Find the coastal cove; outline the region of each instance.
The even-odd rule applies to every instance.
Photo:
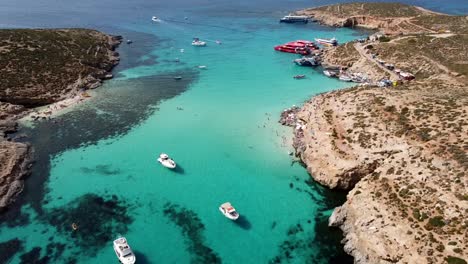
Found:
[[[264,2],[216,3],[203,7],[180,1],[168,4],[151,4],[140,1],[130,7],[125,5],[105,15],[109,22],[101,22],[100,5],[85,1],[76,5],[75,11],[59,5],[49,10],[51,18],[62,18],[65,13],[76,15],[58,25],[54,19],[47,20],[43,6],[35,10],[40,14],[36,19],[15,23],[21,12],[10,6],[10,17],[0,19],[0,27],[59,27],[76,26],[94,28],[110,34],[123,35],[124,41],[118,49],[121,63],[112,70],[113,78],[89,93],[89,99],[48,120],[22,122],[18,132],[10,136],[20,142],[29,142],[35,150],[31,176],[26,179],[24,191],[6,213],[0,214],[0,257],[12,263],[109,263],[116,261],[111,242],[119,235],[125,236],[136,253],[137,263],[351,263],[353,259],[343,251],[342,235],[338,228],[328,228],[328,221],[333,209],[346,201],[346,193],[331,190],[316,183],[296,158],[287,154],[293,150],[291,129],[277,123],[281,112],[292,105],[300,105],[311,97],[337,89],[348,88],[351,84],[324,77],[320,69],[302,68],[291,63],[297,56],[273,51],[273,46],[289,40],[337,37],[341,43],[368,36],[372,31],[329,27],[316,24],[300,25],[284,25],[277,22],[287,9],[309,7],[304,1],[275,4],[266,8]],[[238,222],[230,222],[220,214],[217,206],[226,201],[233,203],[242,216]],[[160,166],[155,160],[161,152],[169,153],[179,164],[173,172]],[[189,45],[194,36],[208,42],[207,47],[200,48]],[[153,23],[150,19],[152,15],[159,15],[163,22]],[[89,10],[87,23],[77,19]],[[303,80],[292,79],[297,74],[307,75]],[[73,230],[72,223],[77,223],[77,230]]]

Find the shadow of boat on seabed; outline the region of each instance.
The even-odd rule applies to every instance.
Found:
[[[251,229],[252,225],[251,224],[245,216],[241,215],[240,215],[238,219],[235,221],[233,221],[233,223],[242,228],[246,230],[247,230]]]
[[[173,170],[175,172],[179,174],[185,174],[185,171],[183,167],[178,164],[177,165]]]
[[[136,263],[141,264],[151,264],[154,262],[152,262],[142,253],[138,251],[134,250],[135,257],[136,259]]]

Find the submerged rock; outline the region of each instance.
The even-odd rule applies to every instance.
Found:
[[[123,233],[127,233],[129,224],[134,220],[129,215],[128,208],[128,204],[119,200],[116,195],[109,198],[104,198],[94,194],[87,194],[79,198],[60,208],[53,209],[47,212],[43,216],[47,222],[56,227],[59,232],[73,240],[77,247],[84,253],[92,256],[100,249],[112,240],[116,234]],[[71,228],[74,222],[77,228]]]
[[[0,257],[1,263],[9,263],[10,259],[16,254],[23,249],[23,241],[22,241],[17,238],[4,242],[0,242]]]
[[[174,204],[168,203],[164,205],[164,215],[170,219],[176,225],[181,228],[182,233],[187,239],[186,243],[189,251],[193,254],[192,259],[192,263],[221,263],[221,259],[217,253],[207,246],[205,244],[203,233],[205,227],[200,218],[196,214],[196,213],[190,210]]]

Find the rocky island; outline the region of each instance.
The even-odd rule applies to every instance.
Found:
[[[372,86],[362,86],[321,94],[306,102],[302,108],[294,111],[289,116],[294,118],[295,135],[294,142],[296,153],[304,163],[313,178],[320,183],[331,188],[349,190],[346,203],[335,209],[329,221],[331,226],[336,226],[344,230],[344,250],[355,258],[355,263],[467,263],[468,241],[468,156],[468,17],[440,14],[417,7],[393,3],[353,3],[334,5],[302,10],[295,13],[312,17],[325,25],[341,27],[362,27],[379,30],[379,37],[372,40],[351,42],[324,51],[323,62],[368,74],[371,79],[388,78],[399,84],[388,88]],[[401,77],[388,67],[384,67],[382,62],[391,63],[396,68],[412,73],[416,79],[409,81],[400,81]]]
[[[23,178],[28,172],[31,154],[31,149],[28,144],[17,142],[6,136],[10,133],[15,132],[17,125],[16,121],[21,117],[31,112],[35,107],[47,105],[71,98],[86,90],[98,87],[104,79],[112,78],[110,71],[119,61],[119,55],[115,50],[121,41],[120,37],[110,36],[94,30],[82,29],[0,29],[0,36],[0,109],[0,210],[6,208],[23,189]]]

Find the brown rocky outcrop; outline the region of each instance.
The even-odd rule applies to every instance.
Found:
[[[0,211],[10,204],[23,189],[23,179],[28,173],[30,148],[27,144],[7,141],[0,141]]]
[[[387,73],[369,57],[369,53],[379,54],[379,58],[404,70],[412,71],[417,79],[391,88],[380,88],[371,86],[350,88],[319,95],[306,102],[300,111],[294,113],[294,120],[288,124],[294,127],[294,148],[313,178],[327,187],[350,190],[346,203],[335,209],[329,220],[330,226],[338,227],[344,231],[344,250],[354,257],[356,263],[467,263],[468,239],[466,231],[468,227],[468,157],[467,153],[468,109],[467,52],[453,52],[465,49],[461,43],[466,43],[467,24],[462,22],[463,17],[449,16],[435,13],[415,7],[405,6],[400,11],[401,4],[369,4],[358,3],[327,6],[306,11],[327,25],[348,26],[352,17],[354,25],[376,26],[379,30],[392,29],[395,21],[401,21],[391,37],[384,42],[372,42],[372,50],[367,53],[357,49],[361,47],[359,43],[348,43],[324,52],[324,63],[345,66],[356,72],[366,73],[375,79]],[[445,21],[444,27],[451,30],[451,34],[431,33],[441,28],[439,21]]]
[[[17,126],[16,121],[34,107],[50,104],[73,96],[80,90],[95,88],[102,84],[102,80],[111,78],[111,70],[119,61],[118,54],[115,50],[121,41],[121,37],[106,35],[95,30],[79,29],[0,29],[0,91],[0,211],[9,205],[23,189],[23,179],[28,173],[31,162],[31,147],[27,144],[16,142],[6,138],[8,133],[15,133]]]

